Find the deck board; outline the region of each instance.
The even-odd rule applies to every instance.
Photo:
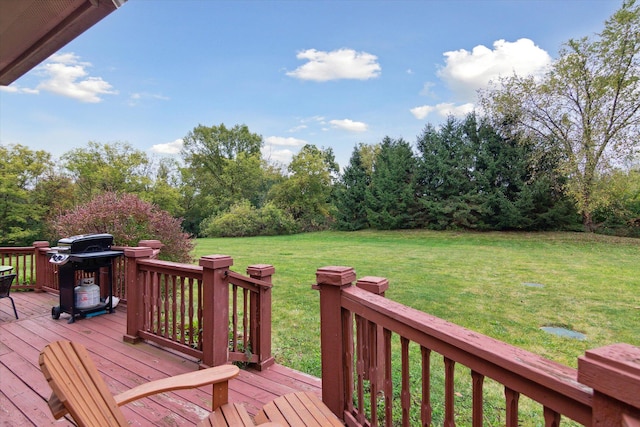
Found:
[[[38,357],[41,350],[48,342],[63,339],[79,342],[85,345],[110,390],[115,394],[141,383],[198,369],[198,360],[145,343],[133,345],[122,341],[126,328],[126,307],[120,305],[114,313],[68,323],[68,315],[64,314],[57,321],[51,318],[51,307],[58,305],[58,295],[32,292],[14,292],[13,295],[20,319],[16,321],[9,300],[0,301],[0,393],[0,419],[2,425],[23,426],[74,425],[67,420],[55,422],[46,403],[51,391],[38,366]],[[311,391],[321,395],[321,384],[319,379],[277,364],[263,371],[250,369],[242,370],[240,376],[230,382],[230,400],[244,404],[251,415],[255,415],[264,404],[278,396],[294,391]],[[135,425],[157,425],[162,426],[193,425],[209,414],[211,396],[209,386],[194,390],[182,390],[146,398],[123,407],[124,415]]]

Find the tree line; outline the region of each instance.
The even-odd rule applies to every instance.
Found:
[[[262,159],[263,138],[244,125],[198,125],[185,135],[180,159],[151,157],[127,143],[88,143],[86,147],[73,149],[54,160],[49,153],[18,145],[0,146],[0,245],[23,245],[42,238],[59,238],[53,235],[66,213],[106,193],[130,194],[179,219],[183,230],[193,236],[238,236],[291,233],[336,228],[342,230],[419,228],[493,230],[582,230],[640,237],[640,171],[637,158],[640,142],[640,8],[631,0],[606,21],[602,33],[563,44],[559,57],[542,76],[511,76],[501,78],[480,94],[481,110],[462,119],[450,117],[441,126],[427,124],[414,143],[388,136],[376,144],[356,144],[348,164],[341,170],[331,149],[307,144],[285,166]]]

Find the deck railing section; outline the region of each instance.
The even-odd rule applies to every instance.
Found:
[[[36,289],[37,271],[36,262],[38,249],[42,242],[35,242],[33,246],[27,247],[0,247],[0,265],[13,267],[12,273],[18,274],[13,284],[13,290],[31,290]]]
[[[627,345],[615,345],[589,351],[579,359],[579,370],[573,369],[387,299],[382,296],[387,284],[386,279],[368,277],[356,282],[356,272],[350,267],[327,267],[317,270],[317,285],[313,287],[320,291],[323,401],[350,426],[431,425],[439,408],[438,423],[446,426],[465,425],[482,426],[496,387],[502,387],[502,402],[495,406],[506,408],[498,417],[500,423],[509,427],[518,425],[521,396],[528,396],[527,404],[539,404],[541,421],[546,427],[558,426],[562,417],[568,417],[584,425],[621,426],[640,422],[640,348]],[[466,415],[463,406],[468,406],[472,409]]]
[[[265,367],[272,363],[270,339],[271,323],[271,276],[275,270],[269,265],[250,266],[247,270],[249,278],[229,270],[234,261],[229,256],[215,255],[202,257],[197,266],[150,259],[150,248],[125,248],[126,269],[127,307],[127,333],[123,339],[130,342],[136,342],[143,339],[200,359],[203,366],[214,366],[233,361],[255,364],[259,367]]]
[[[231,301],[232,310],[231,321],[229,360],[252,363],[259,369],[263,369],[273,364],[275,360],[271,354],[271,301],[272,276],[275,272],[275,268],[271,265],[265,264],[258,264],[247,267],[248,277],[241,275],[230,270],[226,272],[232,290]]]

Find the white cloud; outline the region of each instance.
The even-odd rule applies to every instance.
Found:
[[[438,74],[448,85],[461,100],[470,101],[475,100],[477,90],[486,87],[490,80],[495,80],[501,76],[505,77],[515,73],[523,76],[541,74],[551,64],[552,59],[548,53],[534,44],[530,39],[523,38],[513,42],[502,40],[494,41],[493,50],[479,44],[470,52],[464,49],[444,53],[446,65],[439,70]]]
[[[47,91],[64,96],[76,99],[82,102],[95,103],[102,101],[101,95],[118,94],[110,84],[99,77],[92,77],[88,75],[87,68],[91,67],[90,63],[80,61],[78,56],[72,53],[64,53],[62,54],[54,54],[41,66],[37,69],[47,78],[39,84],[36,89]]]
[[[0,86],[0,92],[13,93],[37,94],[39,93],[39,91],[35,89],[27,88],[23,88],[16,85],[4,86]]]
[[[365,80],[378,77],[381,72],[381,68],[377,61],[377,56],[364,52],[356,52],[355,50],[344,48],[328,52],[309,49],[298,53],[297,58],[303,60],[308,60],[308,62],[294,70],[286,73],[289,76],[304,80],[320,81],[324,81],[344,79],[352,79]]]
[[[432,82],[427,82],[423,85],[423,89],[420,91],[420,95],[425,96],[433,97],[434,95],[433,88],[436,87],[436,84]]]
[[[134,93],[130,95],[130,96],[127,102],[128,105],[133,107],[139,105],[143,100],[147,99],[158,100],[162,100],[166,101],[171,98],[158,94],[142,93]]]
[[[284,149],[286,150],[276,150],[272,151],[269,160],[277,162],[284,164],[288,164],[293,159],[291,158],[295,155],[294,154],[291,150]]]
[[[297,147],[304,146],[308,142],[304,140],[291,137],[282,137],[273,136],[265,138],[265,143],[272,146],[282,146]]]
[[[291,160],[294,154],[295,154],[293,150],[289,148],[276,148],[279,147],[301,147],[309,143],[305,140],[291,137],[285,137],[272,136],[265,138],[265,143],[261,151],[263,158],[264,158],[271,162],[276,162],[284,164],[288,164]]]
[[[360,122],[353,121],[349,119],[344,119],[342,120],[330,120],[329,124],[330,123],[333,127],[352,132],[365,132],[368,128],[367,124]]]
[[[308,128],[309,127],[305,124],[301,124],[288,130],[288,132],[293,133],[295,133]]]
[[[293,150],[285,149],[274,149],[272,145],[266,145],[262,147],[261,153],[263,158],[270,162],[275,162],[284,164],[288,164],[291,160],[294,154]]]
[[[423,105],[425,106],[416,107],[411,109],[410,112],[418,119],[422,119],[426,118],[429,114],[435,110],[435,106]]]
[[[426,105],[414,108],[409,111],[418,119],[425,119],[430,113],[434,112],[442,117],[454,116],[455,117],[463,117],[470,113],[474,110],[474,103],[467,103],[460,105],[456,105],[452,103],[441,103],[434,106]]]
[[[183,139],[178,139],[170,143],[159,144],[153,145],[149,151],[160,154],[167,154],[174,155],[179,153],[183,146]]]

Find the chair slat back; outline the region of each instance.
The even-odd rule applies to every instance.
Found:
[[[15,278],[16,278],[17,274],[13,273],[11,274],[0,275],[0,298],[4,298],[9,296],[10,289]]]
[[[127,422],[116,402],[90,357],[85,347],[80,344],[67,341],[57,341],[46,346],[40,354],[39,362],[41,369],[51,388],[58,399],[62,403],[79,426],[101,427],[110,426],[128,426]]]

